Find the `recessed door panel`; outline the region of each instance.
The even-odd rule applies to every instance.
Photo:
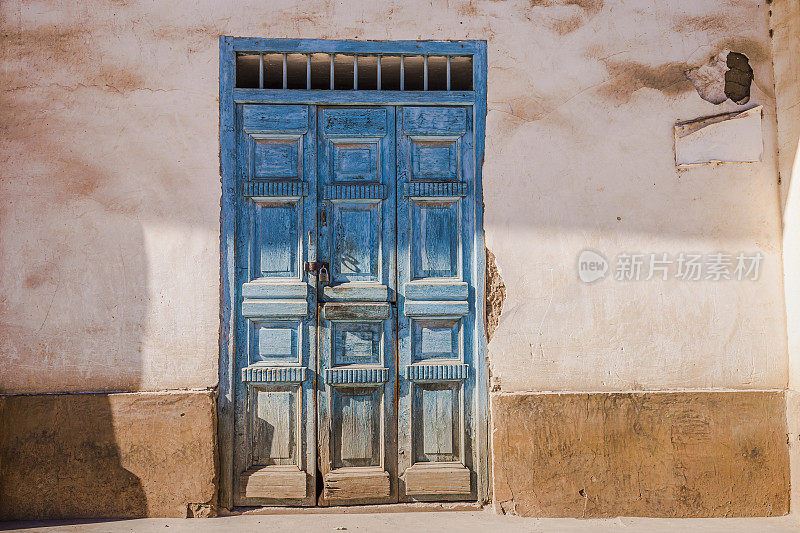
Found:
[[[333,366],[358,365],[379,365],[383,358],[383,324],[379,322],[355,322],[337,321],[332,323],[333,332],[332,361]]]
[[[428,140],[424,138],[417,138],[412,140],[411,149],[413,180],[457,180],[459,164],[459,143],[457,138],[447,139]]]
[[[382,208],[380,200],[354,202],[340,201],[332,201],[332,266],[334,283],[344,283],[354,281],[380,283],[380,257],[382,248],[381,221]]]
[[[411,201],[410,226],[410,236],[412,271],[412,279],[437,278],[456,278],[459,274],[460,252],[461,246],[459,200],[416,199]]]
[[[462,437],[460,429],[460,405],[460,383],[447,382],[443,383],[420,383],[413,386],[412,403],[413,407],[412,416],[414,423],[413,434],[415,438],[413,445],[415,462],[451,462],[460,460],[460,442]]]
[[[367,387],[341,387],[332,388],[333,399],[332,403],[333,423],[333,468],[381,466],[381,442],[383,438],[381,432],[382,426],[381,422],[383,395],[383,386]]]
[[[298,386],[282,387],[253,386],[252,391],[252,400],[254,404],[252,408],[252,436],[253,466],[284,465],[297,464],[299,439],[298,434],[298,414],[300,392]]]
[[[446,359],[460,360],[460,318],[454,318],[429,320],[421,319],[410,319],[412,362],[418,362],[432,360]]]
[[[259,277],[274,278],[300,278],[300,267],[301,245],[299,234],[302,223],[301,201],[276,201],[254,201],[254,212],[257,238],[254,243],[257,249],[257,256]]]
[[[300,179],[301,173],[302,149],[302,136],[271,136],[253,135],[254,165],[253,176],[258,179]]]
[[[379,141],[364,142],[342,141],[337,139],[332,141],[332,167],[333,181],[337,182],[358,181],[379,181]]]
[[[251,326],[252,336],[250,340],[250,364],[257,364],[261,363],[281,365],[300,364],[302,359],[303,339],[303,321],[275,320],[262,321],[253,319]]]

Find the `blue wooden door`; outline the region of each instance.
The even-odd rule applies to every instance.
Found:
[[[404,500],[460,500],[478,498],[475,393],[476,374],[475,345],[475,195],[472,107],[403,107],[397,113],[398,223],[398,326],[399,356],[398,429],[399,495]]]
[[[476,428],[476,293],[474,132],[471,107],[324,106],[247,104],[237,106],[237,248],[236,374],[234,437],[234,505],[340,505],[422,500],[475,500],[478,496]]]
[[[349,108],[345,107],[318,108],[318,168],[320,199],[318,260],[329,264],[329,281],[321,282],[320,349],[318,391],[318,452],[323,485],[320,502],[324,505],[392,502],[397,500],[395,389],[395,321],[396,267],[395,256],[396,214],[395,191],[395,113],[392,107]]]
[[[316,137],[314,107],[302,105],[245,105],[237,107],[237,181],[241,186],[237,203],[237,273],[236,372],[234,436],[234,505],[311,505],[315,504],[316,448],[313,375],[316,364],[316,278],[304,271],[304,262],[315,260],[316,218]]]

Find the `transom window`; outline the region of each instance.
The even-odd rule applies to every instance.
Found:
[[[263,43],[259,43],[258,51],[241,50],[236,53],[236,88],[294,90],[397,91],[473,91],[473,53],[462,49],[462,43],[444,41],[436,43],[438,49],[445,49],[442,53],[432,54],[414,50],[411,45],[408,53],[393,52],[363,51],[363,43],[359,43],[358,53],[348,51],[347,41],[340,49],[323,50],[311,48],[307,51],[286,46],[264,51]]]

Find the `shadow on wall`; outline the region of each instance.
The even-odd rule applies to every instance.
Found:
[[[179,124],[167,129],[157,121],[174,119],[163,111],[173,106],[178,94],[148,91],[143,75],[91,46],[93,29],[76,18],[68,25],[44,24],[21,30],[12,23],[17,19],[1,13],[0,49],[4,50],[0,72],[0,156],[2,160],[0,219],[0,366],[10,369],[0,380],[0,416],[0,519],[25,519],[147,516],[149,503],[141,480],[123,465],[148,463],[147,451],[133,447],[121,451],[115,432],[114,416],[121,414],[106,394],[36,394],[141,390],[143,369],[142,352],[151,301],[148,258],[142,224],[167,219],[177,224],[198,225],[197,205],[208,200],[196,190],[202,186],[165,142],[153,133],[168,131],[177,139]]]
[[[31,519],[125,517],[146,516],[148,510],[146,497],[140,479],[122,466],[120,451],[115,439],[114,426],[108,396],[104,394],[81,394],[77,395],[49,395],[11,396],[0,399],[0,520]]]
[[[82,98],[97,99],[97,113],[111,113],[99,101],[110,97],[99,89],[68,90],[58,87],[14,88],[27,76],[5,68],[3,85],[8,88],[0,94],[0,147],[5,159],[2,192],[6,199],[0,212],[0,235],[3,259],[0,347],[5,366],[15,369],[0,380],[0,392],[77,392],[110,390],[137,391],[140,383],[142,331],[146,318],[148,294],[147,263],[138,208],[117,192],[120,176],[101,146],[92,145],[89,137],[99,135],[93,123],[98,116],[84,116],[85,106],[74,103]],[[113,413],[107,394],[40,394],[0,397],[0,520],[147,516],[147,500],[140,479],[122,466],[123,458],[116,440]],[[57,42],[62,50],[73,42],[54,30],[52,36],[26,32],[5,34],[1,47],[27,56],[24,46],[32,41]]]

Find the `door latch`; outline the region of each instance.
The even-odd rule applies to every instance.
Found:
[[[330,278],[329,277],[329,264],[326,262],[321,262],[316,261],[312,262],[305,262],[305,266],[304,268],[306,272],[314,272],[317,274],[319,282],[328,282]]]

